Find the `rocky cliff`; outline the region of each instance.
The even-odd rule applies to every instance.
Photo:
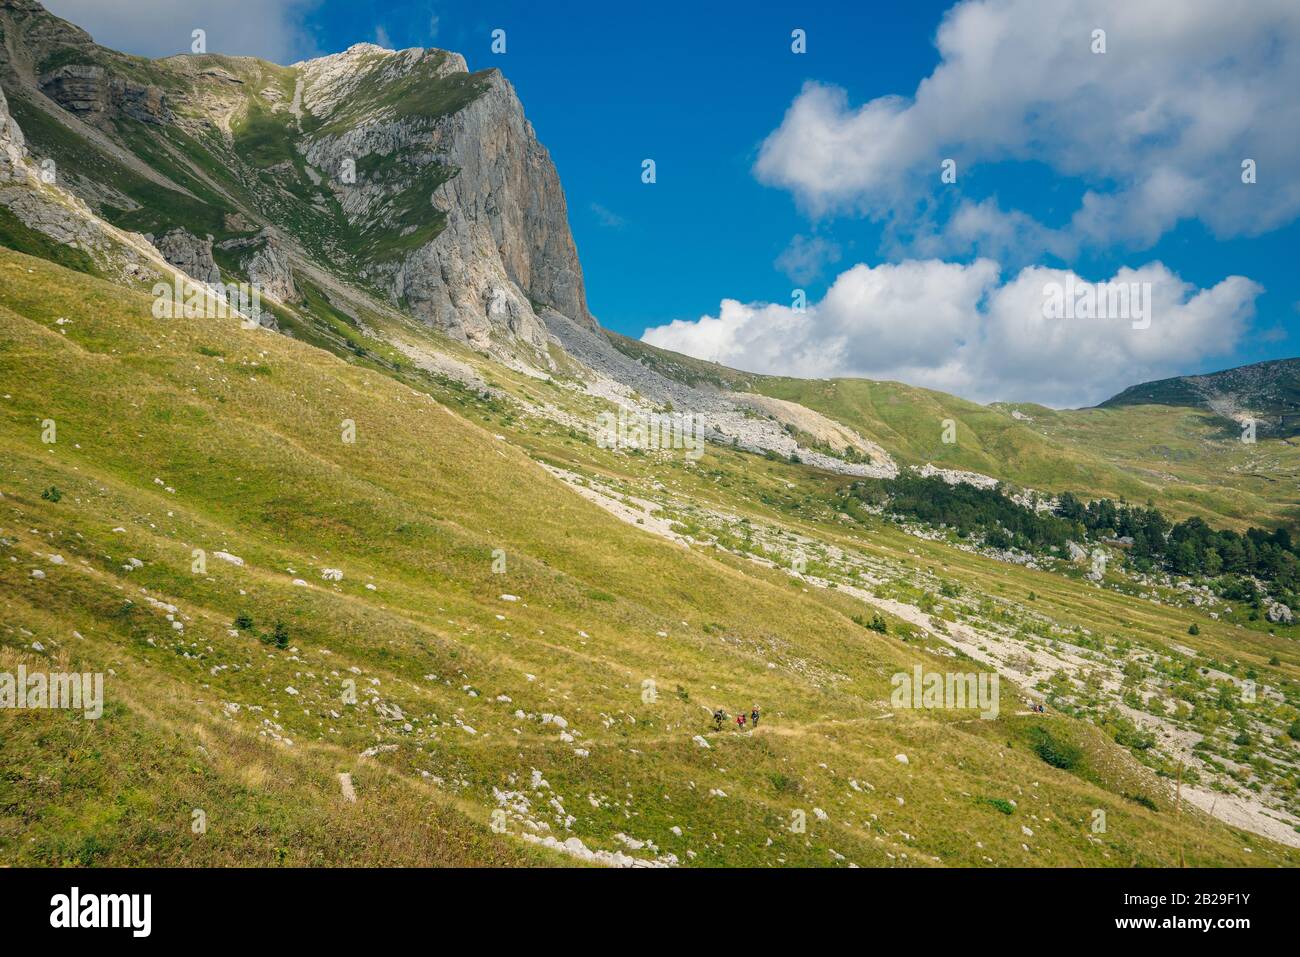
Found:
[[[330,175],[330,185],[350,223],[363,230],[380,223],[389,241],[415,235],[421,239],[385,256],[392,243],[380,243],[381,253],[371,256],[366,275],[379,280],[395,300],[406,303],[414,315],[476,345],[485,346],[502,334],[543,349],[547,333],[536,312],[543,304],[594,327],[586,302],[581,269],[568,224],[565,199],[555,167],[527,119],[512,86],[496,69],[470,75],[461,56],[437,50],[388,51],[363,43],[343,53],[299,64],[303,108],[314,117],[320,132],[306,134],[300,148],[309,165]],[[357,111],[358,89],[391,91],[375,97],[370,110]],[[405,94],[415,85],[421,87],[419,104]],[[429,221],[437,225],[426,238],[419,235]],[[340,171],[355,171],[355,183]]]

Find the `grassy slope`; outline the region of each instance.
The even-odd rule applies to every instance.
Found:
[[[16,862],[499,863],[532,859],[523,816],[612,851],[621,831],[695,864],[866,864],[1169,864],[1184,845],[1189,863],[1262,864],[1295,860],[1293,854],[1195,815],[1148,810],[1121,795],[1152,787],[1128,756],[1086,724],[1058,718],[1053,730],[1085,748],[1086,774],[1051,769],[1029,750],[1030,723],[1006,700],[999,721],[970,721],[968,713],[886,714],[890,673],[943,659],[850,622],[859,606],[841,594],[792,587],[787,577],[722,552],[675,547],[618,522],[551,479],[525,454],[615,468],[589,444],[469,402],[457,411],[374,370],[347,364],[308,345],[220,321],[156,322],[145,298],[44,262],[0,250],[0,492],[0,655],[111,671],[104,720],[86,723],[58,713],[1,712],[0,849]],[[685,490],[734,504],[755,484],[770,502],[802,472],[732,453],[709,454],[706,467],[668,475]],[[712,734],[708,750],[691,741],[716,703],[735,710],[756,699],[765,705],[768,725],[758,735]],[[500,839],[487,829],[494,788],[524,792],[531,804]],[[243,612],[263,631],[282,620],[292,638],[283,652],[230,625]],[[353,772],[360,802],[345,806],[333,775]],[[1098,840],[1085,827],[1094,808],[1107,808],[1111,829]],[[193,807],[208,811],[209,833],[197,838],[187,829]],[[342,705],[342,681],[355,674],[361,705]],[[541,713],[563,714],[575,739],[566,742]],[[1017,798],[1021,808],[1007,817],[981,798]],[[808,812],[808,834],[786,829],[792,809]],[[57,421],[57,444],[40,443],[45,418]],[[206,574],[192,572],[192,549],[208,551]],[[356,421],[356,444],[340,441],[342,420]],[[149,599],[174,604],[182,632]],[[493,550],[505,552],[507,574],[492,573]],[[243,557],[243,568],[213,557],[218,549]],[[657,701],[642,700],[645,679],[658,682]],[[322,580],[323,567],[345,570],[340,583]],[[396,745],[364,761],[357,754],[376,745]],[[64,492],[59,503],[40,499],[51,484]],[[549,784],[537,791],[528,784],[535,768]],[[498,440],[462,412],[509,436]]]
[[[1013,419],[1009,407],[983,406],[941,393],[897,383],[852,379],[810,380],[765,377],[755,380],[754,389],[764,394],[801,403],[849,425],[885,447],[902,462],[976,471],[1036,489],[1155,502],[1176,516],[1198,514],[1227,525],[1300,523],[1294,495],[1300,475],[1300,445],[1269,439],[1248,447],[1239,441],[1239,430],[1226,430],[1222,421],[1200,410],[1153,406],[1056,411],[1039,406],[1014,406],[1033,421]],[[956,422],[957,442],[943,444],[942,435],[946,418]]]

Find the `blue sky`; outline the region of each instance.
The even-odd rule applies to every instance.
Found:
[[[498,67],[511,80],[563,180],[593,313],[610,329],[756,371],[897,378],[984,399],[1031,399],[1059,406],[1094,402],[1134,381],[1300,354],[1300,272],[1294,265],[1300,229],[1300,127],[1295,100],[1300,27],[1294,4],[1261,0],[1230,12],[1199,0],[1151,0],[1137,17],[1122,0],[1081,0],[1059,17],[1041,0],[950,3],[578,3],[334,0],[232,0],[226,5],[170,0],[138,23],[131,16],[163,0],[134,0],[106,13],[104,0],[50,0],[49,6],[110,45],[154,56],[188,47],[188,21],[208,28],[209,49],[291,60],[373,40],[394,48],[435,45],[463,53],[471,70]],[[1152,282],[1155,309],[1149,330],[1123,323],[1044,327],[1038,314],[1045,284],[1070,273],[1090,282],[1129,276]],[[1243,185],[1237,168],[1241,157],[1256,158],[1258,182]],[[942,183],[939,163],[955,158],[958,182]],[[494,28],[508,32],[504,56],[489,50]],[[808,311],[790,310],[795,287],[807,290]],[[791,52],[794,28],[806,30],[807,53]],[[656,160],[657,183],[640,180],[645,158]],[[1106,30],[1104,54],[1094,47],[1098,27]]]

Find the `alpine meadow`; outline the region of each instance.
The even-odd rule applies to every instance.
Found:
[[[1300,15],[1293,4],[1050,2],[967,0],[927,14],[912,38],[897,7],[871,44],[899,46],[880,67],[819,54],[832,29],[791,5],[715,42],[743,47],[767,29],[767,56],[800,78],[739,101],[709,78],[662,77],[647,94],[687,113],[718,111],[718,179],[704,182],[650,133],[607,174],[559,114],[593,109],[584,94],[526,115],[579,74],[547,81],[522,50],[545,41],[504,7],[420,4],[420,31],[392,12],[333,12],[340,2],[231,4],[269,31],[276,15],[303,28],[283,55],[222,33],[221,3],[109,3],[149,55],[112,49],[95,4],[0,0],[0,863],[17,868],[1296,868],[1300,843],[1300,359],[1287,357],[1300,306],[1291,271],[1300,212]],[[754,216],[716,224],[716,264],[656,231],[705,232],[733,201]],[[1114,139],[1094,154],[1074,143],[1069,109],[1091,104],[1077,122]],[[617,140],[632,121],[591,115],[582,136]],[[691,73],[694,53],[660,47],[666,71]],[[749,276],[748,239],[772,250]]]

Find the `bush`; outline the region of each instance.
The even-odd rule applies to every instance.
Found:
[[[1136,803],[1152,811],[1158,811],[1158,806],[1150,797],[1140,794],[1132,794],[1124,793],[1123,797]]]
[[[287,627],[281,622],[276,622],[274,629],[273,642],[278,648],[282,649],[287,648],[290,639]]]
[[[1195,636],[1200,634],[1199,626],[1194,623],[1189,626],[1187,634]]]
[[[778,793],[785,794],[799,794],[801,791],[801,785],[798,779],[778,772],[769,774],[769,779],[773,787]]]
[[[1008,816],[1012,814],[1014,810],[1014,806],[1008,800],[1000,798],[981,798],[982,802],[988,804]]]
[[[1083,756],[1081,749],[1071,743],[1059,740],[1043,727],[1039,726],[1034,728],[1034,740],[1033,749],[1038,756],[1048,764],[1059,769],[1068,770],[1075,768],[1081,761]]]
[[[236,629],[248,631],[254,627],[254,621],[248,613],[245,612],[238,615],[233,624]]]
[[[41,497],[44,500],[56,503],[60,501],[62,497],[62,492],[55,486],[50,486],[43,491]]]
[[[869,622],[861,615],[856,614],[850,617],[855,623],[865,628],[884,634],[888,634],[888,625],[886,621],[880,614],[875,613]]]

